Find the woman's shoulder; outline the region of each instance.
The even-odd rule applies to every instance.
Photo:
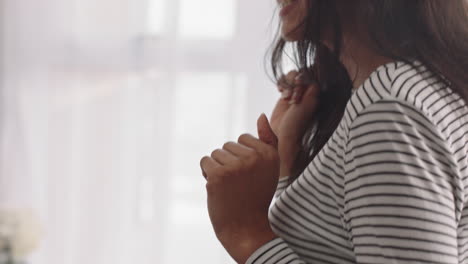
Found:
[[[442,77],[432,71],[422,63],[415,63],[395,62],[383,65],[373,72],[363,85],[356,90],[349,101],[342,121],[346,134],[355,127],[359,127],[363,124],[379,123],[375,120],[398,122],[402,124],[410,122],[421,129],[437,136],[441,144],[445,145],[452,153],[457,162],[463,162],[461,167],[466,168],[468,161],[465,157],[468,153],[467,143],[468,139],[468,108],[465,100],[451,89],[449,83]]]
[[[361,86],[353,94],[346,108],[346,113],[348,121],[350,122],[367,109],[379,103],[390,101],[405,105],[412,108],[428,118],[438,125],[444,125],[441,120],[450,116],[453,118],[461,118],[466,117],[468,110],[466,103],[458,94],[454,93],[447,81],[440,75],[432,71],[425,65],[417,61],[412,63],[396,61],[378,67]]]

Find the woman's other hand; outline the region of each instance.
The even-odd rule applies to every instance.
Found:
[[[301,148],[302,143],[302,139],[313,118],[316,109],[318,104],[318,96],[320,91],[318,85],[314,82],[306,81],[305,75],[292,70],[278,82],[278,89],[281,94],[281,98],[278,101],[273,111],[271,118],[271,126],[278,139],[278,148],[281,164],[281,169],[280,176],[290,176],[294,163],[296,157]]]

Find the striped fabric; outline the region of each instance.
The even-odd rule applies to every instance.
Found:
[[[468,207],[465,196],[468,192],[468,110],[463,100],[422,64],[417,63],[413,66],[402,62],[395,62],[380,66],[352,96],[339,126],[326,145],[298,179],[288,186],[286,178],[281,180],[269,216],[271,225],[278,238],[259,248],[248,260],[248,264],[357,263],[362,264],[395,263],[461,263],[468,264]]]

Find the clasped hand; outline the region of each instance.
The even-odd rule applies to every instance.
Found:
[[[206,185],[209,216],[218,239],[223,245],[231,256],[239,263],[244,263],[255,250],[276,237],[270,227],[268,219],[268,212],[278,181],[279,176],[285,176],[289,175],[306,129],[309,125],[317,106],[317,101],[319,89],[315,82],[308,83],[303,81],[298,72],[290,72],[278,85],[278,89],[282,96],[276,105],[271,118],[271,125],[264,113],[257,121],[258,133],[258,138],[248,134],[241,135],[236,142],[227,142],[223,147],[212,152],[211,156],[203,157],[200,163],[203,174],[207,181]]]
[[[275,238],[268,221],[268,211],[278,182],[280,161],[277,148],[278,142],[264,113],[257,121],[259,138],[246,134],[241,135],[236,142],[229,142],[223,145],[222,149],[218,149],[212,152],[211,156],[203,157],[200,163],[206,183],[209,216],[217,237],[232,257],[239,263],[244,263],[247,259],[257,248]]]

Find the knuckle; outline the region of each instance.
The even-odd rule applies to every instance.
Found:
[[[271,154],[269,150],[267,149],[263,149],[265,150],[262,150],[261,154],[258,159],[261,160],[259,159],[264,160],[270,160],[272,155]]]
[[[245,148],[242,156],[245,158],[250,158],[254,156],[258,155],[258,154],[257,150],[253,148],[248,147],[246,148]]]
[[[294,78],[298,75],[298,71],[297,70],[293,70],[289,72],[288,72],[286,76],[286,80],[287,78],[289,82],[290,81],[294,80]]]
[[[261,154],[264,159],[271,160],[273,160],[279,157],[278,151],[272,146],[270,145],[266,146],[265,146],[264,150],[263,148]]]
[[[268,153],[269,153],[268,156],[269,160],[276,162],[279,162],[280,159],[279,154],[272,146],[271,149]]]
[[[243,134],[238,137],[238,142],[245,142],[246,140],[249,136],[249,134]]]
[[[217,169],[213,169],[212,173],[210,175],[207,179],[207,183],[208,183],[214,186],[221,184],[222,181],[228,173],[228,172],[220,168],[215,168]]]
[[[250,152],[249,155],[245,157],[245,162],[247,166],[250,166],[257,163],[259,161],[259,157],[258,153],[254,150],[250,150],[251,154]]]
[[[256,158],[258,157],[258,153],[257,150],[253,149],[254,148],[249,148],[247,151],[247,153],[248,157],[252,158]]]
[[[222,148],[225,149],[229,148],[230,144],[231,145],[235,143],[230,141],[225,143],[224,143]]]
[[[205,160],[209,157],[205,156],[201,158],[203,159],[200,160],[200,166],[204,166],[202,165],[207,161]]]
[[[224,167],[219,167],[217,170],[217,174],[219,177],[220,178],[232,175],[234,172],[234,170],[233,169],[229,167],[226,167],[222,166]]]
[[[290,89],[294,87],[295,82],[295,78],[298,74],[297,71],[290,71],[290,72],[285,75],[284,75],[279,79],[278,84],[283,89]]]
[[[243,159],[237,159],[232,162],[232,166],[238,170],[244,166],[244,164],[242,160]]]
[[[212,157],[217,156],[215,155],[219,154],[220,150],[218,149],[214,149],[216,150],[212,151],[211,156]]]

